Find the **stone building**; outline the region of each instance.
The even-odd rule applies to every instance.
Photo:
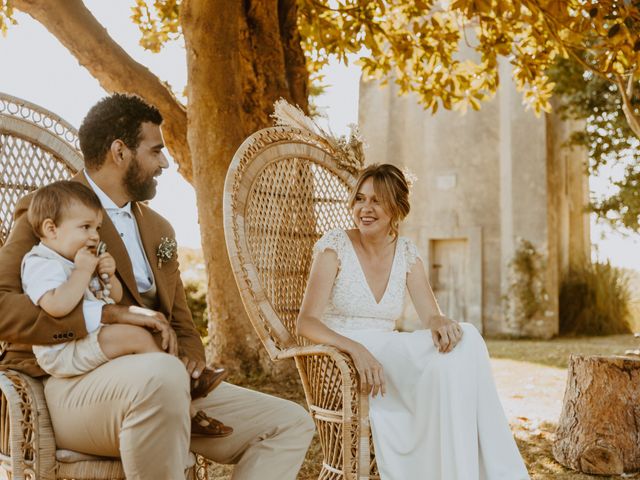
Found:
[[[481,110],[463,114],[441,110],[433,116],[420,105],[414,95],[399,96],[396,85],[381,87],[375,82],[360,82],[359,126],[366,143],[367,163],[390,163],[410,169],[418,178],[411,195],[412,209],[400,232],[416,242],[423,256],[434,291],[441,307],[451,317],[475,324],[486,335],[528,336],[548,338],[558,333],[558,306],[559,282],[571,263],[587,261],[590,255],[589,217],[585,210],[589,193],[585,151],[561,146],[573,128],[553,113],[538,117],[523,108],[520,94],[511,82],[508,67],[503,66],[501,86],[493,99],[483,105]],[[406,312],[404,323],[410,328],[418,319],[411,307]]]

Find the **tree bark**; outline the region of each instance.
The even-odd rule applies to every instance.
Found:
[[[292,103],[297,105],[306,113],[308,113],[309,105],[309,74],[306,65],[306,61],[301,43],[302,39],[297,24],[298,17],[296,0],[279,0],[278,7],[280,26],[280,33],[285,59],[285,63],[286,75]]]
[[[39,22],[56,37],[99,82],[104,89],[111,92],[124,92],[136,94],[158,107],[164,117],[163,133],[167,147],[179,167],[179,171],[188,182],[192,183],[192,171],[186,131],[187,126],[185,109],[175,97],[168,86],[162,82],[148,69],[134,60],[111,38],[106,30],[83,4],[82,0],[12,0],[12,5],[32,17]]]
[[[556,434],[556,440],[553,447],[553,453],[556,460],[567,467],[589,474],[619,475],[640,470],[640,359],[626,357],[574,356],[570,360],[567,384],[562,412]]]
[[[209,275],[208,281],[209,329],[210,334],[209,353],[213,360],[237,371],[251,372],[259,364],[263,370],[273,371],[273,365],[268,359],[244,312],[226,252],[222,214],[222,195],[227,168],[237,148],[252,133],[271,124],[269,116],[273,109],[273,102],[281,97],[291,100],[286,73],[285,53],[280,39],[277,0],[233,2],[226,0],[185,0],[181,8],[181,22],[187,53],[188,77],[188,139],[193,161],[193,167],[204,257]]]
[[[616,84],[620,93],[623,102],[622,109],[628,124],[635,135],[640,139],[640,119],[635,115],[633,106],[631,102],[634,92],[634,74],[633,73],[629,76],[626,87],[620,75],[616,75]]]

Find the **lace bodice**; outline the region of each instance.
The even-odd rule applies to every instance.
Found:
[[[322,318],[323,323],[335,331],[342,332],[357,330],[376,330],[391,331],[395,329],[395,323],[402,313],[406,289],[406,275],[419,257],[416,245],[403,236],[398,238],[390,275],[386,289],[378,304],[367,282],[362,268],[350,239],[344,230],[332,230],[324,235],[314,246],[314,256],[328,249],[336,251],[339,262],[339,270],[334,283],[329,302]]]

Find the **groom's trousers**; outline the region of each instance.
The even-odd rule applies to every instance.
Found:
[[[223,383],[206,397],[195,401],[194,407],[234,428],[234,433],[226,438],[189,437],[190,424],[189,411],[190,398],[188,374],[179,359],[162,353],[150,353],[117,358],[84,375],[65,379],[49,378],[45,385],[45,393],[58,447],[97,455],[121,457],[127,480],[181,480],[188,465],[189,449],[219,463],[235,464],[233,480],[271,479],[276,480],[295,479],[313,434],[313,422],[302,407],[282,399]]]

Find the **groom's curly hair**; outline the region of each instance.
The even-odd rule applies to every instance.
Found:
[[[160,126],[163,119],[158,109],[147,103],[137,95],[116,93],[102,99],[90,109],[83,121],[79,131],[80,147],[84,157],[85,165],[90,169],[97,169],[102,166],[112,143],[116,140],[120,140],[130,149],[135,151],[139,145],[142,123],[149,122]]]

